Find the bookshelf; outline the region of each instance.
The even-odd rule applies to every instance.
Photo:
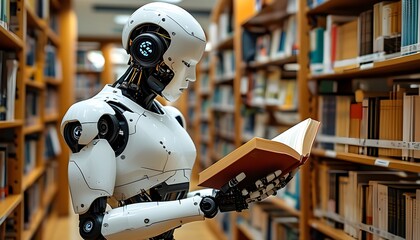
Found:
[[[295,1],[288,6],[288,1],[233,1],[217,1],[211,16],[212,22],[209,30],[212,49],[209,53],[210,59],[210,66],[209,70],[212,93],[211,99],[209,124],[211,141],[207,146],[211,149],[210,161],[204,161],[199,157],[202,169],[207,167],[248,140],[253,136],[273,137],[299,121],[309,117],[309,106],[297,103],[311,101],[306,83],[309,72],[305,68],[297,70],[297,66],[309,64],[307,57],[303,57],[308,51],[304,43],[308,41],[304,34],[307,30],[306,21],[301,21],[307,12],[296,9],[306,9],[300,1]],[[211,222],[211,226],[219,231],[223,230],[228,239],[253,239],[252,234],[244,232],[245,226],[237,222],[241,219],[237,213],[227,213]],[[258,48],[257,44],[265,38],[270,42],[271,34],[275,30],[290,31],[287,46],[269,56],[258,56]],[[291,100],[286,104],[280,104],[278,98],[271,102],[264,96],[267,89],[272,90],[272,86],[265,86],[266,76],[274,72],[279,72],[274,85],[278,88],[280,80],[285,79],[281,84],[289,85]],[[272,197],[269,202],[296,217],[307,218],[310,206],[303,201],[302,209],[298,210],[291,206],[287,200],[277,197]],[[303,189],[308,189],[309,181],[298,181],[300,195],[304,198],[307,196]],[[309,229],[308,224],[300,224],[302,239],[308,239]],[[262,95],[254,103],[251,95],[255,92]],[[304,180],[309,174],[309,169],[301,171]],[[200,94],[196,94],[195,100],[204,98]],[[200,145],[206,135],[201,133]],[[244,56],[251,51],[254,56]],[[256,83],[260,77],[263,83]],[[259,72],[261,76],[252,76]],[[200,129],[198,125],[194,125],[196,129]],[[276,31],[277,35],[283,31]],[[254,126],[256,122],[261,126]],[[196,113],[203,110],[199,108]]]
[[[319,232],[330,238],[351,239],[360,239],[364,237],[371,239],[416,239],[416,219],[404,205],[417,204],[419,195],[410,199],[403,196],[409,192],[420,192],[417,184],[409,186],[397,183],[403,179],[409,182],[418,179],[420,168],[418,149],[417,117],[418,79],[418,30],[406,28],[410,21],[418,22],[418,16],[407,14],[407,4],[413,1],[393,1],[389,2],[375,1],[337,1],[323,1],[307,8],[306,17],[311,24],[309,31],[311,48],[310,69],[307,76],[308,82],[313,88],[317,107],[313,108],[312,115],[330,127],[321,129],[316,147],[312,150],[311,183],[311,211],[307,223],[312,231]],[[350,51],[347,59],[340,58],[339,53],[343,28],[352,33],[348,38],[356,47]],[[376,180],[384,191],[392,191],[381,200],[387,203],[383,205],[375,198],[384,192],[375,192]],[[376,211],[378,207],[388,208],[389,212],[382,214]],[[403,174],[401,178],[395,175],[391,181],[387,176],[396,172]],[[323,50],[316,47],[323,34]],[[343,198],[351,197],[360,200],[356,201],[343,202]],[[414,36],[412,42],[403,40],[410,34]],[[355,214],[343,211],[344,207],[352,210]],[[328,35],[330,40],[325,45],[325,39]],[[315,68],[315,64],[319,64],[320,70]],[[388,46],[381,45],[388,40]],[[331,207],[327,202],[336,203]],[[386,12],[392,13],[392,19]],[[378,13],[384,13],[380,19]],[[323,33],[315,33],[321,29]],[[365,208],[365,212],[357,211]],[[385,223],[379,219],[387,219]],[[328,183],[332,185],[322,187]],[[329,176],[323,179],[322,175]]]
[[[380,238],[401,239],[405,237],[401,226],[391,221],[392,227],[378,225],[377,220],[367,222],[361,218],[367,216],[362,213],[348,214],[337,208],[345,206],[355,212],[366,207],[369,215],[372,211],[367,204],[375,204],[373,197],[361,198],[361,194],[376,194],[365,180],[365,190],[358,190],[351,181],[370,170],[374,172],[370,177],[373,181],[380,170],[392,175],[396,171],[418,181],[419,167],[419,144],[417,112],[420,79],[418,67],[419,61],[418,28],[405,27],[402,8],[414,2],[406,0],[383,3],[377,0],[359,1],[330,0],[326,1],[296,1],[296,12],[291,14],[287,5],[294,1],[234,1],[218,1],[213,10],[212,20],[213,24],[209,31],[212,48],[210,52],[210,76],[212,87],[211,117],[210,122],[212,141],[209,146],[213,151],[210,162],[201,162],[201,169],[219,159],[232,148],[236,148],[254,136],[278,133],[297,122],[308,117],[317,119],[324,123],[312,152],[311,159],[299,172],[299,183],[294,183],[300,200],[298,209],[290,205],[286,188],[278,192],[281,197],[284,193],[285,198],[271,197],[266,202],[273,207],[299,219],[299,239],[359,239],[364,237],[376,239]],[[243,213],[234,213],[208,222],[216,229],[224,231],[224,239],[257,239],[261,232],[254,232],[250,215],[255,214],[253,208]],[[273,74],[275,79],[294,79],[296,100],[295,108],[280,107],[267,99],[265,95],[267,89],[268,75],[280,69],[280,73]],[[295,20],[296,47],[272,57],[263,55],[260,47],[277,38],[272,35],[280,28],[288,28],[283,24],[292,16]],[[366,98],[384,100],[383,107],[371,108],[371,116],[378,116],[380,128],[377,133],[361,132],[363,123],[354,116],[350,119],[350,105],[357,102],[359,107]],[[378,5],[392,13],[379,29],[374,23]],[[230,55],[225,51],[233,51],[234,71],[221,71],[220,60]],[[227,19],[233,19],[233,34],[219,33],[220,25],[226,24]],[[343,198],[352,199],[356,197],[365,200],[365,206],[355,201],[343,204]],[[411,26],[416,26],[417,14],[404,17],[414,19]],[[229,145],[222,148],[218,147],[219,140]],[[416,36],[418,40],[406,39],[409,34]],[[384,219],[392,219],[396,216],[380,215]],[[231,17],[223,14],[232,7]],[[262,123],[262,128],[251,126],[257,122]],[[404,210],[398,209],[400,216],[406,216]],[[218,95],[229,96],[223,100],[217,99]],[[417,219],[403,219],[411,224]],[[329,110],[336,113],[332,121]],[[226,70],[231,65],[221,64]],[[397,187],[393,186],[394,191],[402,191]],[[273,83],[270,88],[280,87]],[[411,192],[420,187],[411,187]],[[392,21],[402,21],[401,25]],[[370,112],[365,112],[363,116],[368,116]],[[397,47],[400,40],[402,47]],[[413,240],[418,236],[411,235]]]
[[[59,136],[59,128],[61,118],[67,108],[73,101],[71,97],[72,89],[65,87],[68,83],[73,81],[72,69],[74,65],[72,55],[74,40],[76,35],[75,18],[70,1],[43,0],[35,1],[23,1],[7,0],[2,2],[2,13],[6,13],[0,20],[0,43],[2,78],[1,89],[2,93],[0,129],[1,160],[0,233],[0,239],[43,239],[47,236],[46,229],[52,228],[55,223],[52,219],[59,215],[64,215],[68,214],[69,198],[66,176],[67,170],[67,151]]]

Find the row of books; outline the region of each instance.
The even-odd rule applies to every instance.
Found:
[[[45,19],[49,17],[49,8],[50,10],[49,3],[51,1],[47,0],[28,0],[28,4],[27,6],[39,17],[43,19]]]
[[[216,133],[221,136],[227,139],[234,139],[234,131],[233,131],[235,124],[234,114],[215,113],[214,116],[214,125]]]
[[[291,110],[296,110],[298,105],[297,96],[297,83],[296,79],[287,79],[282,77],[282,72],[279,68],[271,71],[259,70],[255,72],[247,74],[248,82],[248,90],[246,96],[246,104],[252,106],[260,107],[269,106],[275,106],[282,110],[290,111]]]
[[[42,197],[41,189],[41,185],[37,182],[24,192],[24,197],[23,201],[24,207],[24,215],[23,213],[24,221],[24,229],[29,229],[31,225],[31,223],[37,212],[40,209],[41,205],[41,195]]]
[[[37,58],[39,53],[36,51],[39,51],[40,50],[38,44],[39,42],[38,38],[40,33],[38,30],[33,29],[29,31],[26,37],[26,49],[25,47],[26,53],[26,65],[29,66],[35,66],[37,62]]]
[[[2,27],[6,29],[6,30],[10,30],[15,31],[17,28],[18,24],[16,10],[17,12],[17,0],[0,0],[0,27]]]
[[[75,86],[76,97],[76,101],[84,100],[93,96],[99,92],[102,88],[102,86],[100,83],[100,76],[94,73],[95,74],[86,74],[78,73],[76,77]]]
[[[233,36],[234,28],[234,20],[232,8],[228,7],[224,9],[224,10],[219,16],[218,21],[210,24],[209,28],[210,40],[213,47],[226,40]]]
[[[203,168],[207,168],[210,164],[210,152],[207,144],[203,143],[200,143],[200,154],[199,158],[200,160],[200,164]]]
[[[26,93],[25,104],[25,125],[28,126],[32,126],[40,123],[40,105],[39,107],[40,102],[40,98],[39,94],[40,94],[37,90],[31,89],[27,89]]]
[[[60,78],[62,77],[61,66],[61,62],[59,58],[58,59],[57,51],[56,47],[48,43],[45,47],[45,59],[44,72],[44,76],[61,79]]]
[[[225,51],[218,52],[217,56],[216,69],[216,79],[220,80],[221,81],[226,78],[232,78],[235,74],[235,55],[233,50],[223,50]]]
[[[96,50],[97,45],[93,45],[96,43],[88,44],[90,43],[80,43],[77,50],[76,57],[76,61],[77,65],[76,66],[79,71],[81,70],[86,71],[102,71],[104,63],[105,60],[101,51]]]
[[[52,86],[47,86],[46,91],[46,96],[44,110],[45,108],[45,115],[55,114],[58,113],[58,90],[56,87]]]
[[[225,156],[236,148],[233,142],[225,139],[221,137],[218,135],[216,135],[214,139],[214,143],[213,148],[212,150],[215,155],[211,156],[215,158],[215,160],[218,160]]]
[[[211,104],[211,100],[206,98],[201,100],[200,116],[201,120],[206,121],[210,118]]]
[[[57,156],[61,153],[61,148],[59,140],[59,138],[56,127],[52,124],[50,124],[46,126],[45,139],[44,145],[45,143],[44,150],[44,158],[47,160],[52,159]]]
[[[4,51],[0,50],[0,78],[1,76],[0,85],[0,121],[7,120],[13,120],[14,118],[15,105],[16,91],[16,82],[17,76],[18,62],[14,53]]]
[[[322,123],[320,134],[328,136],[333,136],[352,139],[353,141],[344,142],[324,141],[320,140],[321,145],[324,149],[361,154],[372,156],[389,156],[411,161],[420,158],[420,152],[409,146],[401,148],[402,142],[409,143],[420,141],[420,128],[419,124],[420,114],[420,95],[416,88],[413,92],[406,88],[399,88],[400,84],[394,84],[395,90],[391,92],[388,96],[381,94],[374,96],[359,97],[369,93],[364,93],[360,91],[356,91],[356,96],[352,95],[322,95],[318,96],[319,104],[318,116]],[[394,147],[380,144],[375,145],[363,144],[360,142],[373,139],[394,141]]]
[[[5,198],[9,193],[8,176],[8,170],[9,148],[10,148],[9,144],[0,144],[0,200]]]
[[[222,110],[226,110],[233,109],[234,103],[234,97],[233,90],[232,86],[228,85],[221,85],[215,87],[214,92],[212,98],[212,104],[213,109],[216,108]]]
[[[23,173],[26,174],[30,173],[33,169],[34,170],[37,164],[37,155],[39,147],[38,144],[40,135],[36,134],[33,134],[25,136],[24,149],[24,154],[25,152],[24,158],[24,162]]]
[[[253,234],[253,239],[260,239],[269,240],[282,239],[295,240],[299,239],[299,221],[298,217],[292,215],[288,212],[284,210],[280,209],[275,205],[270,202],[264,201],[263,202],[257,203],[250,205],[247,215],[242,214],[238,219],[238,225],[241,226]]]
[[[257,33],[245,30],[242,34],[243,49],[242,54],[242,60],[245,62],[266,62],[272,60],[283,58],[298,54],[297,35],[297,26],[296,15],[291,15],[283,22],[282,26],[276,28],[268,32]]]
[[[199,78],[200,83],[200,87],[199,92],[202,93],[208,93],[210,90],[210,77],[208,73],[201,73],[200,76],[200,80]]]
[[[311,69],[313,73],[324,73],[339,72],[347,69],[358,68],[365,64],[369,64],[375,61],[380,61],[405,54],[414,53],[419,50],[419,33],[418,29],[419,15],[418,0],[405,0],[403,1],[384,1],[376,3],[369,9],[355,16],[327,15],[326,20],[318,20],[318,25],[310,31],[310,41]]]
[[[415,174],[410,175],[404,172],[369,170],[358,170],[356,166],[348,164],[328,161],[327,160],[317,164],[312,173],[315,180],[312,191],[315,210],[314,215],[321,218],[326,223],[336,228],[341,228],[349,235],[358,239],[396,239],[399,237],[403,239],[419,239],[420,235],[418,229],[420,218],[420,184],[417,182],[418,178]]]

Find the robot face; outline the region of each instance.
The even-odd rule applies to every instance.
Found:
[[[188,86],[188,81],[195,81],[196,76],[195,73],[197,63],[201,58],[205,48],[206,38],[203,30],[198,22],[185,10],[175,5],[159,2],[147,4],[135,11],[129,19],[123,30],[122,39],[123,37],[123,46],[129,53],[129,40],[136,38],[130,34],[139,26],[146,24],[154,24],[164,29],[170,35],[170,43],[162,58],[165,64],[174,72],[174,76],[171,81],[162,91],[162,96],[169,101],[174,101],[178,99],[181,94]]]

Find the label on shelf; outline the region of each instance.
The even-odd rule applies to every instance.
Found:
[[[386,231],[373,226],[362,223],[357,223],[350,221],[347,220],[342,216],[334,212],[329,212],[319,209],[314,209],[314,216],[318,217],[319,218],[328,218],[334,221],[349,225],[353,227],[378,236],[386,239],[395,240],[403,240],[405,239],[401,237],[393,234]]]
[[[378,166],[387,167],[389,166],[389,161],[387,160],[380,159],[376,159],[374,165]]]
[[[337,154],[335,151],[330,150],[326,150],[325,152],[325,156],[327,157],[334,158],[338,155]]]

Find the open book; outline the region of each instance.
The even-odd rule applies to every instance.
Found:
[[[282,175],[286,174],[303,164],[308,158],[320,124],[318,121],[308,118],[285,131],[271,140],[255,137],[230,153],[206,169],[199,173],[199,178],[198,185],[201,186],[219,189],[230,180],[234,178],[241,173],[245,173],[246,177],[238,186],[242,185],[246,186],[267,175],[279,169],[282,170]]]

